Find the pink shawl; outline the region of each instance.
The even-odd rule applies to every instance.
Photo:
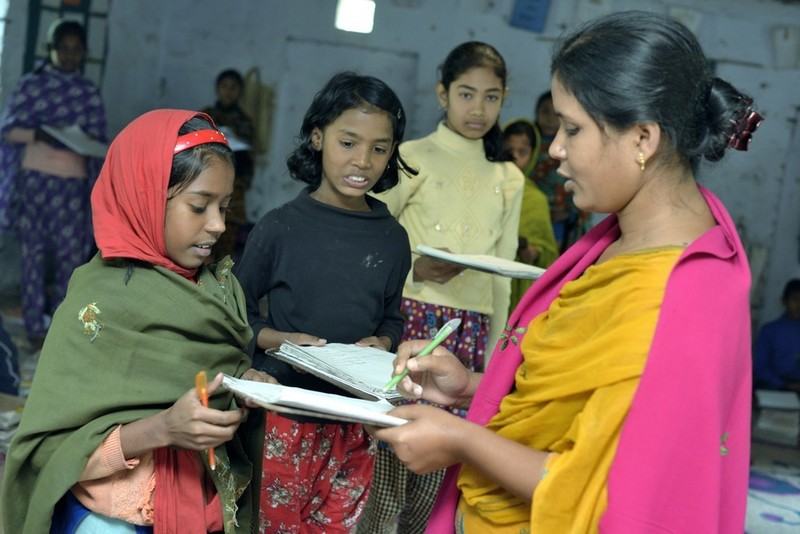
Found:
[[[688,246],[670,276],[645,370],[625,423],[608,479],[608,506],[599,528],[603,533],[657,532],[743,533],[749,467],[751,394],[751,351],[749,302],[750,274],[746,256],[732,220],[719,199],[706,189],[700,188],[718,224]],[[508,320],[511,327],[526,326],[537,315],[547,310],[564,284],[579,277],[620,234],[615,215],[599,224],[565,253],[529,290]],[[513,389],[515,372],[523,359],[518,345],[509,342],[504,350],[496,346],[489,367],[475,395],[467,419],[483,426],[496,414],[502,398]],[[452,534],[459,493],[457,488],[458,466],[452,466],[448,471],[427,528],[427,534]]]

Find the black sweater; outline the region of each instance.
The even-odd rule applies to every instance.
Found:
[[[286,332],[300,332],[324,338],[330,343],[353,343],[368,336],[388,336],[395,349],[402,333],[403,319],[400,310],[403,286],[410,267],[410,246],[406,231],[390,214],[385,204],[371,197],[366,198],[371,211],[361,212],[339,209],[317,201],[309,196],[310,189],[305,189],[295,199],[265,215],[250,233],[243,255],[235,270],[246,296],[248,319],[256,336],[265,327]],[[261,349],[255,349],[254,366],[271,374],[282,384],[321,391],[343,393],[339,389],[308,374],[297,373],[291,366],[265,355]],[[259,314],[259,301],[267,296],[267,317]]]

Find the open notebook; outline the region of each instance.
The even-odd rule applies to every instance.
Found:
[[[404,419],[386,414],[394,407],[386,400],[372,401],[313,391],[304,389],[239,379],[224,374],[222,387],[250,400],[263,407],[278,412],[290,413],[346,422],[353,422],[385,427],[398,426],[408,422]]]
[[[107,145],[89,137],[78,125],[74,124],[67,127],[59,128],[47,125],[41,127],[44,131],[62,143],[68,148],[79,155],[98,158],[104,158],[108,149]]]
[[[525,279],[537,279],[544,273],[544,269],[523,263],[493,256],[485,255],[456,254],[420,244],[416,250],[421,254],[443,261],[460,265],[472,269],[512,278]]]
[[[335,343],[331,343],[320,347],[310,346],[299,346],[290,342],[284,342],[278,350],[268,352],[269,355],[302,369],[361,398],[371,400],[398,400],[403,397],[395,390],[386,392],[382,387],[392,378],[394,354],[377,348]]]

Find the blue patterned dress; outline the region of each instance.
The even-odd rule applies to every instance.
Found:
[[[34,129],[43,125],[62,127],[78,124],[90,137],[106,142],[106,118],[98,89],[78,72],[63,72],[48,64],[23,76],[8,102],[0,123],[0,231],[12,231],[17,234],[22,250],[22,300],[23,316],[29,337],[42,337],[46,331],[46,316],[51,315],[65,295],[68,281],[74,268],[88,260],[92,245],[89,194],[102,162],[94,159],[86,159],[88,179],[70,179],[21,168],[25,145],[6,142],[5,137],[12,128]]]

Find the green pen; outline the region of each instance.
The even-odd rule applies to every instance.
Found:
[[[460,326],[461,320],[459,319],[452,319],[442,326],[435,337],[424,347],[422,351],[415,356],[417,358],[425,356],[429,354],[453,332]],[[393,377],[384,387],[384,391],[388,391],[396,387],[401,380],[409,374],[407,367],[403,372]]]

